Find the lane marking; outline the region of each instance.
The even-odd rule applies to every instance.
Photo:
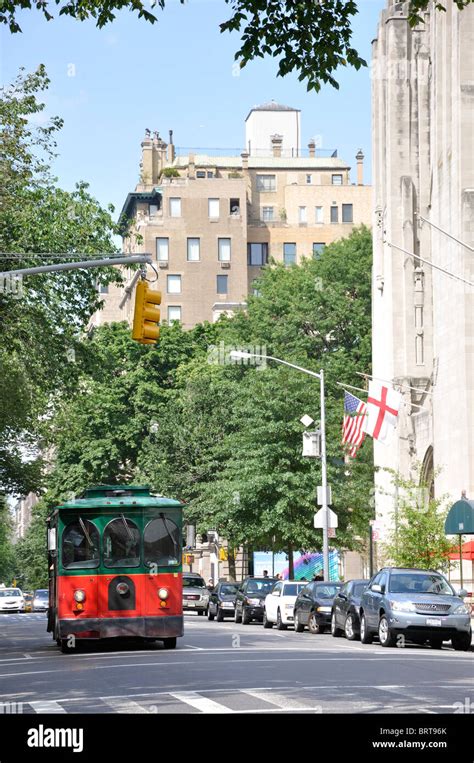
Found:
[[[310,710],[315,711],[315,706],[302,705],[302,703],[290,697],[277,693],[272,690],[262,691],[241,689],[239,693],[244,693],[257,699],[275,705],[279,708],[285,710],[290,709],[296,711]]]
[[[106,700],[103,696],[98,698],[119,713],[140,714],[148,714],[151,712],[146,707],[135,701],[124,698],[110,698]]]
[[[191,691],[187,692],[169,692],[168,695],[205,713],[217,713],[221,714],[234,712],[232,709],[224,705],[201,695],[195,691]]]
[[[39,701],[29,701],[28,703],[34,710],[37,713],[63,714],[67,712],[59,703],[58,701],[48,700],[43,700]]]

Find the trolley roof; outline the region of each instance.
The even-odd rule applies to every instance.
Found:
[[[73,509],[119,507],[168,507],[183,507],[184,503],[178,500],[152,493],[149,486],[119,485],[99,485],[87,489],[81,494],[69,501],[64,502],[55,508],[62,509]]]

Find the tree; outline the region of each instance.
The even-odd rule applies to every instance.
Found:
[[[8,586],[12,581],[14,577],[15,567],[14,554],[12,544],[12,520],[7,501],[4,495],[0,493],[0,582]]]
[[[80,337],[91,316],[101,305],[97,285],[120,281],[120,273],[112,267],[25,277],[19,290],[12,288],[13,281],[3,278],[0,293],[0,317],[2,336],[0,351],[0,374],[2,378],[2,395],[0,403],[0,483],[6,489],[23,493],[39,487],[41,462],[37,459],[37,422],[50,411],[55,399],[75,389],[82,358]],[[22,71],[13,84],[2,89],[0,95],[0,118],[4,128],[0,135],[0,244],[2,270],[8,270],[60,261],[64,253],[74,260],[78,251],[85,258],[97,252],[116,252],[112,237],[118,231],[111,217],[112,209],[105,210],[89,195],[86,183],[78,183],[74,192],[66,192],[56,186],[49,173],[49,164],[54,154],[56,132],[61,126],[61,120],[54,119],[36,129],[29,120],[44,108],[37,96],[50,84],[43,66],[35,72],[27,75]]]
[[[322,81],[338,88],[338,84],[333,75],[338,66],[352,66],[358,69],[367,64],[351,45],[352,21],[358,10],[356,0],[308,0],[302,3],[291,0],[225,0],[232,7],[233,15],[227,21],[220,24],[220,32],[235,31],[241,33],[242,47],[234,54],[241,67],[258,57],[273,56],[279,60],[278,76],[282,76],[295,71],[301,81],[305,81],[308,89],[320,91]],[[12,34],[21,31],[16,14],[18,10],[37,7],[49,21],[53,18],[52,10],[59,5],[59,15],[67,15],[82,21],[89,18],[95,19],[99,29],[115,19],[115,12],[125,9],[138,13],[138,17],[155,24],[157,17],[144,6],[165,8],[166,0],[155,0],[150,3],[139,0],[101,0],[5,0],[0,11],[0,21],[8,25]],[[432,0],[410,0],[409,22],[412,26],[423,22],[423,15]],[[461,10],[473,0],[451,0]],[[434,3],[437,9],[444,11],[449,0]]]
[[[448,509],[443,498],[437,499],[430,497],[429,486],[424,483],[402,478],[398,473],[389,470],[392,475],[393,484],[397,491],[397,509],[392,516],[392,530],[387,543],[383,545],[383,554],[397,566],[413,568],[432,569],[447,572],[452,564],[449,555],[455,548],[443,531]]]

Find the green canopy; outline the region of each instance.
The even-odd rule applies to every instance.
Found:
[[[458,535],[474,534],[474,500],[461,499],[453,504],[447,516],[445,523],[445,534],[449,535],[460,534]]]

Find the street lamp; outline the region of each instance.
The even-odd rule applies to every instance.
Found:
[[[329,581],[330,577],[329,572],[329,542],[328,538],[329,516],[327,476],[326,440],[325,427],[325,403],[324,380],[324,372],[322,368],[319,373],[304,368],[272,356],[262,355],[235,350],[230,352],[230,358],[234,359],[253,358],[257,358],[265,360],[270,360],[297,370],[307,374],[320,380],[320,397],[321,419],[321,458],[322,480],[322,503],[323,519],[324,523],[323,528],[323,555],[324,579]]]

